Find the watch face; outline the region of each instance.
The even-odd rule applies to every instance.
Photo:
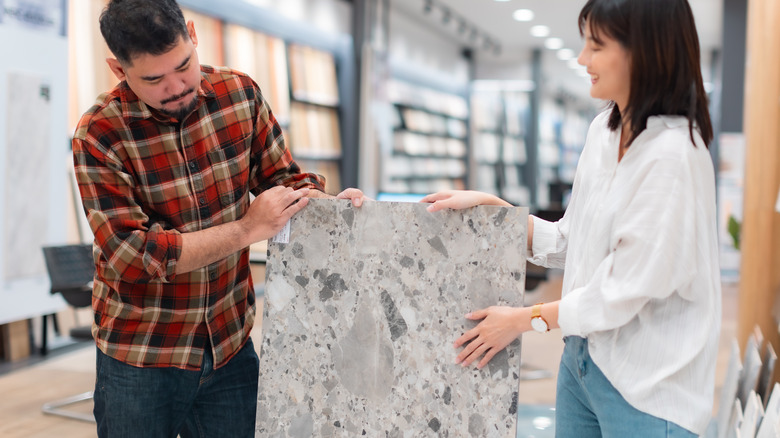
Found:
[[[545,332],[549,329],[546,323],[542,318],[538,317],[531,319],[531,324],[533,329],[538,332]]]

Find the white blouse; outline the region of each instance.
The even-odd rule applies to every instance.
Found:
[[[535,217],[531,262],[548,267],[565,268],[558,322],[564,336],[587,337],[591,357],[622,396],[637,409],[674,423],[696,433],[703,433],[711,416],[713,401],[715,367],[721,318],[721,291],[718,260],[715,181],[712,160],[698,132],[694,130],[695,148],[691,141],[687,119],[679,116],[655,116],[648,119],[647,126],[618,162],[620,130],[613,132],[607,128],[609,109],[592,121],[579,162],[568,207],[561,221],[551,223]]]

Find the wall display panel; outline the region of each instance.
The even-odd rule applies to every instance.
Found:
[[[193,22],[198,40],[197,51],[200,63],[213,66],[225,66],[223,35],[223,24],[221,20],[186,8],[182,8],[185,20]]]
[[[14,110],[7,112],[6,150],[4,159],[6,179],[5,183],[4,230],[5,254],[13,255],[5,259],[4,278],[16,279],[45,273],[40,247],[46,243],[46,234],[39,231],[46,229],[50,214],[47,202],[31,202],[31,200],[44,200],[48,198],[49,172],[40,172],[51,165],[49,150],[51,131],[50,104],[51,86],[48,80],[37,75],[18,73],[8,75],[8,99],[5,106]]]
[[[520,360],[520,340],[515,340],[482,370],[453,363],[457,352],[451,347],[453,340],[476,323],[463,318],[467,312],[491,305],[522,306],[525,277],[525,247],[514,244],[525,239],[528,208],[480,207],[462,211],[447,211],[431,214],[420,203],[369,202],[356,209],[347,201],[314,199],[290,221],[289,241],[269,242],[268,278],[264,305],[262,349],[258,393],[257,436],[452,436],[515,437]]]
[[[225,27],[225,59],[226,65],[233,69],[246,73],[255,80],[260,88],[264,97],[269,104],[278,122],[283,125],[289,124],[290,116],[290,94],[288,78],[287,59],[284,41],[239,25],[228,23]]]
[[[291,119],[294,123],[290,125],[288,144],[295,158],[309,158],[336,159],[341,156],[341,142],[337,109],[304,104],[299,102],[293,102],[291,106]]]
[[[289,44],[289,59],[292,95],[296,100],[330,106],[337,106],[340,102],[336,74],[336,67],[333,55],[328,52],[297,44]]]

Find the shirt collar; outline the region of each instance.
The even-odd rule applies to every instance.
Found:
[[[655,116],[650,116],[647,121],[647,129],[656,128],[678,128],[688,124],[688,120],[685,116],[662,115]]]
[[[137,96],[128,85],[126,81],[122,81],[119,86],[121,104],[123,117],[131,123],[133,122],[152,118],[160,122],[167,123],[178,123],[179,121],[168,116],[149,106],[137,97]],[[197,92],[199,99],[194,111],[207,99],[215,97],[215,92],[211,84],[206,78],[205,73],[201,72],[201,82]]]

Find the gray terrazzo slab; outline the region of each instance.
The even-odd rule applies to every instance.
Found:
[[[470,311],[493,305],[521,306],[525,276],[526,208],[481,207],[460,211],[427,212],[424,204],[369,202],[355,209],[349,201],[315,199],[291,220],[289,243],[269,243],[258,402],[257,436],[287,437],[332,436],[404,437],[443,436],[515,437],[521,343],[514,341],[482,370],[453,364],[457,352],[452,346],[454,339],[476,324],[463,316]]]

